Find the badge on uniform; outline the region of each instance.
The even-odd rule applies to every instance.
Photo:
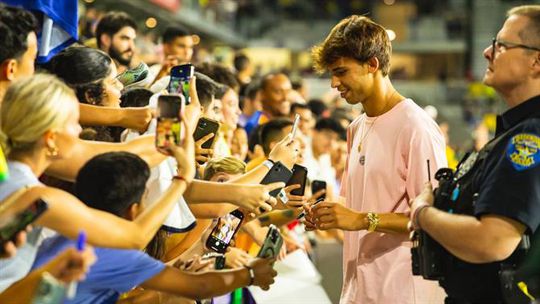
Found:
[[[516,135],[511,138],[507,147],[506,155],[512,164],[512,165],[517,171],[521,171],[537,166],[540,162],[540,137],[534,134],[526,133],[521,133]]]

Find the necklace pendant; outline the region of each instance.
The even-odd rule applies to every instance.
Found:
[[[359,143],[358,148],[358,152],[361,152],[362,148],[362,143]]]
[[[359,158],[359,161],[360,165],[363,165],[361,166],[365,165],[365,156],[363,155]]]

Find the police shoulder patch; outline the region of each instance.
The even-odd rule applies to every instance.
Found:
[[[506,155],[509,160],[514,168],[518,171],[523,171],[534,167],[540,164],[540,137],[535,134],[527,133],[520,133],[513,136],[509,141],[506,151]]]

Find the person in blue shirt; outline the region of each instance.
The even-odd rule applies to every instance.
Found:
[[[79,283],[76,297],[64,303],[115,303],[120,295],[139,285],[145,289],[163,292],[194,299],[209,298],[230,292],[237,288],[249,285],[255,285],[267,290],[272,283],[276,273],[272,268],[272,261],[265,259],[254,259],[246,267],[230,270],[199,273],[190,273],[168,266],[140,251],[103,248],[95,248],[97,262],[91,268],[85,280]],[[136,217],[144,208],[140,203],[145,191],[145,185],[149,175],[149,167],[139,156],[125,152],[111,152],[96,156],[83,166],[76,179],[75,190],[77,197],[91,207],[105,211],[130,220]],[[76,242],[61,236],[57,236],[47,240],[41,245],[33,268],[38,267],[51,259],[67,247],[73,246]]]

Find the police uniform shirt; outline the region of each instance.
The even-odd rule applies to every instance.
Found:
[[[540,165],[540,116],[540,96],[537,96],[509,110],[502,115],[498,117],[497,124],[496,137],[504,135],[486,159],[482,172],[479,177],[478,188],[478,198],[475,205],[475,213],[477,217],[487,214],[501,215],[517,221],[526,226],[529,233],[534,233],[540,223]]]
[[[472,198],[474,205],[472,211],[477,218],[490,214],[506,217],[517,221],[526,227],[526,233],[532,234],[536,232],[540,222],[540,96],[536,96],[507,111],[497,118],[496,138],[492,142],[493,147],[477,170],[473,171],[472,193],[478,193]],[[479,264],[466,263],[454,257],[446,279],[439,281],[450,297],[481,303],[501,303],[503,299],[498,274],[502,262]]]

